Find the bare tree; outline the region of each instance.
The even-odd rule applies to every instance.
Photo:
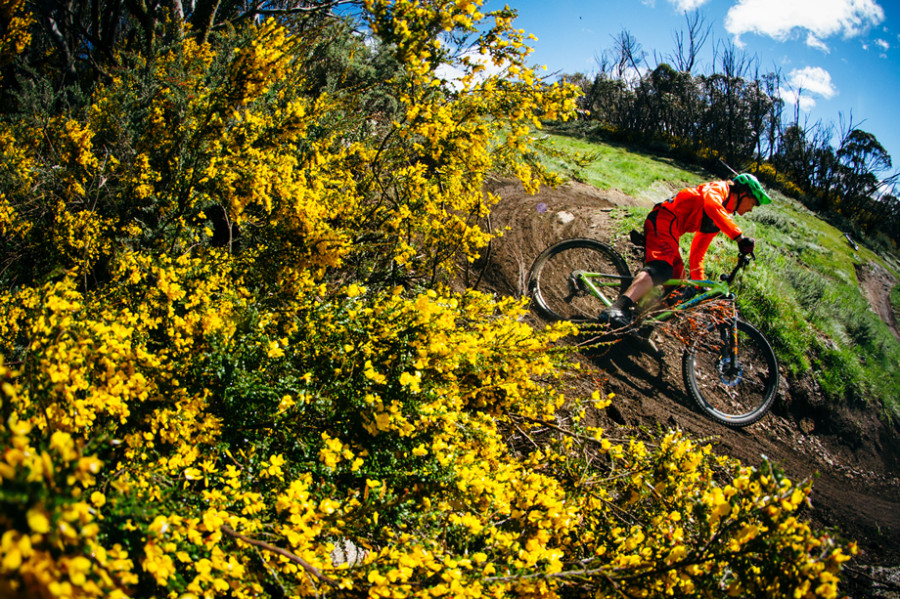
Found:
[[[618,35],[613,38],[615,43],[616,57],[616,77],[632,85],[636,83],[641,74],[641,68],[645,62],[646,54],[637,40],[627,29],[623,29]]]
[[[849,122],[841,132],[841,138],[837,153],[837,157],[842,167],[842,185],[845,198],[851,205],[859,206],[876,193],[880,183],[879,176],[892,168],[892,158],[874,135],[861,129],[852,122],[852,114]]]
[[[596,52],[594,58],[598,70],[598,74],[607,77],[613,77],[615,69],[615,60],[612,58],[610,49],[607,49],[598,54]]]
[[[782,79],[780,69],[776,67],[774,71],[764,75],[761,82],[767,95],[771,101],[771,108],[766,120],[764,136],[766,143],[765,151],[760,145],[760,158],[764,156],[771,162],[777,149],[778,140],[783,129],[784,100],[781,93],[781,83]]]
[[[690,73],[695,66],[699,54],[711,35],[711,24],[706,23],[705,19],[698,10],[691,14],[684,13],[687,29],[677,31],[673,36],[675,44],[675,50],[670,56],[670,60],[678,71]]]

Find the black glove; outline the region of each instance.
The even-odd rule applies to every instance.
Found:
[[[736,240],[737,242],[740,253],[744,255],[753,253],[755,246],[755,240],[750,237],[742,236]]]

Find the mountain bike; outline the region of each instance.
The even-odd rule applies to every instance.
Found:
[[[753,254],[740,255],[733,271],[717,280],[693,280],[671,279],[663,284],[674,292],[643,307],[630,331],[605,331],[603,338],[612,339],[623,334],[642,334],[646,336],[657,327],[681,319],[685,322],[701,323],[684,339],[685,349],[682,356],[682,379],[688,394],[708,417],[726,426],[740,428],[757,422],[769,411],[775,399],[779,383],[777,359],[768,341],[759,330],[739,318],[733,284],[739,272],[753,260]],[[599,326],[597,316],[628,288],[633,277],[623,256],[611,246],[593,239],[575,238],[558,242],[545,250],[536,258],[529,272],[528,288],[535,310],[547,321],[570,321],[586,328]],[[699,290],[693,297],[684,290]],[[673,301],[671,297],[680,295],[681,301]],[[632,239],[640,238],[640,234],[633,233]]]

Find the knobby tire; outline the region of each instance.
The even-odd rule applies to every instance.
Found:
[[[737,364],[732,365],[728,350],[733,322],[712,327],[695,341],[694,345],[685,351],[682,361],[682,372],[684,384],[689,394],[704,413],[714,420],[724,425],[735,428],[745,427],[758,421],[769,411],[775,399],[779,382],[777,359],[770,345],[763,335],[751,325],[739,320],[737,324],[738,342]]]
[[[564,320],[583,323],[596,320],[598,313],[606,307],[602,302],[579,286],[575,274],[579,272],[603,273],[623,277],[619,283],[603,287],[604,294],[612,302],[629,286],[631,274],[623,257],[611,247],[599,241],[583,238],[576,238],[562,241],[549,247],[537,257],[530,270],[528,288],[536,311],[545,319],[551,321]]]

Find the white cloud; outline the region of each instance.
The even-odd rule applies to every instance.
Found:
[[[699,8],[708,2],[708,0],[669,0],[672,5],[680,12],[690,12]]]
[[[832,81],[830,73],[821,67],[806,67],[801,69],[795,69],[790,72],[788,78],[789,89],[783,90],[782,97],[790,106],[798,104],[801,110],[808,111],[815,107],[816,97],[827,99],[834,97],[838,92]]]
[[[875,44],[879,46],[885,52],[890,49],[890,44],[886,40],[880,39],[875,39]]]
[[[462,79],[468,70],[462,64],[463,59],[471,61],[471,63],[480,65],[484,68],[473,79],[473,84],[478,84],[483,82],[491,77],[498,76],[504,72],[509,64],[495,65],[489,57],[481,55],[477,50],[470,50],[462,55],[459,60],[453,64],[445,63],[438,66],[434,72],[437,77],[443,80],[451,86],[454,90],[459,90],[463,88]]]
[[[828,99],[837,94],[837,90],[834,86],[832,82],[830,73],[821,67],[805,67],[801,69],[795,69],[791,71],[788,78],[791,85],[796,88],[801,88],[808,92],[816,94]]]
[[[794,106],[799,104],[800,111],[809,112],[815,105],[815,99],[808,95],[798,93],[797,91],[791,90],[782,90],[781,97],[788,106]]]
[[[806,45],[812,48],[817,49],[825,53],[830,53],[830,49],[827,44],[813,33],[809,31],[806,41]]]
[[[797,32],[808,31],[807,44],[820,49],[824,44],[823,40],[835,35],[853,37],[885,20],[884,11],[875,0],[739,0],[728,11],[725,22],[726,30],[735,37],[738,44],[742,34],[749,33],[771,37],[778,40],[786,40]]]

